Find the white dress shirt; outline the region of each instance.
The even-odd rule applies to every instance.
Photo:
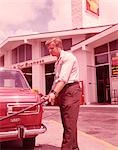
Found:
[[[64,81],[66,83],[64,84],[71,83],[72,83],[79,80],[79,71],[78,62],[76,58],[72,53],[62,50],[61,51],[60,56],[57,60],[55,64],[55,75],[54,84],[55,84],[60,81]]]

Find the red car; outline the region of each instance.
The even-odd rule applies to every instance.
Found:
[[[35,138],[39,133],[43,133],[46,131],[46,127],[41,123],[42,121],[42,116],[43,110],[42,105],[37,105],[41,103],[41,97],[38,93],[33,91],[29,86],[23,74],[20,70],[16,69],[10,69],[0,68],[0,142],[20,139],[21,140],[23,144],[21,145],[24,147],[30,146],[30,148],[35,146]]]

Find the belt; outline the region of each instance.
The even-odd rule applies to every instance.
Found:
[[[78,81],[74,81],[76,82],[68,83],[64,86],[66,87],[73,86],[73,85],[78,84],[80,83]]]

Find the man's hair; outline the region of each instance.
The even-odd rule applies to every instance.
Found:
[[[57,38],[52,38],[46,41],[45,45],[48,47],[51,43],[55,43],[53,44],[57,45],[55,46],[60,48],[63,49],[62,40],[61,39],[56,37]]]

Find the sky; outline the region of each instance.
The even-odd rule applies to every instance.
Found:
[[[26,35],[36,33],[41,33],[45,32],[72,29],[72,25],[71,4],[71,0],[0,0],[0,43],[1,43],[8,38],[7,37],[18,35]],[[104,24],[112,24],[118,20],[118,15],[112,15],[118,13],[117,5],[118,0],[99,0],[101,8],[99,8],[103,11],[100,11],[101,22],[99,23]],[[85,18],[83,24],[90,26],[90,22]],[[88,17],[90,16],[89,12],[88,15],[85,16]],[[86,11],[84,13],[87,14]],[[93,18],[92,14],[91,17]],[[91,22],[92,23],[94,24],[94,22]],[[112,4],[112,8],[111,7]],[[112,9],[112,13],[111,12]]]
[[[71,14],[71,0],[0,0],[0,43],[9,37],[9,36],[22,35],[30,34],[35,33],[40,33],[50,31],[55,31],[65,29],[70,29],[71,27],[71,18],[70,20]]]

